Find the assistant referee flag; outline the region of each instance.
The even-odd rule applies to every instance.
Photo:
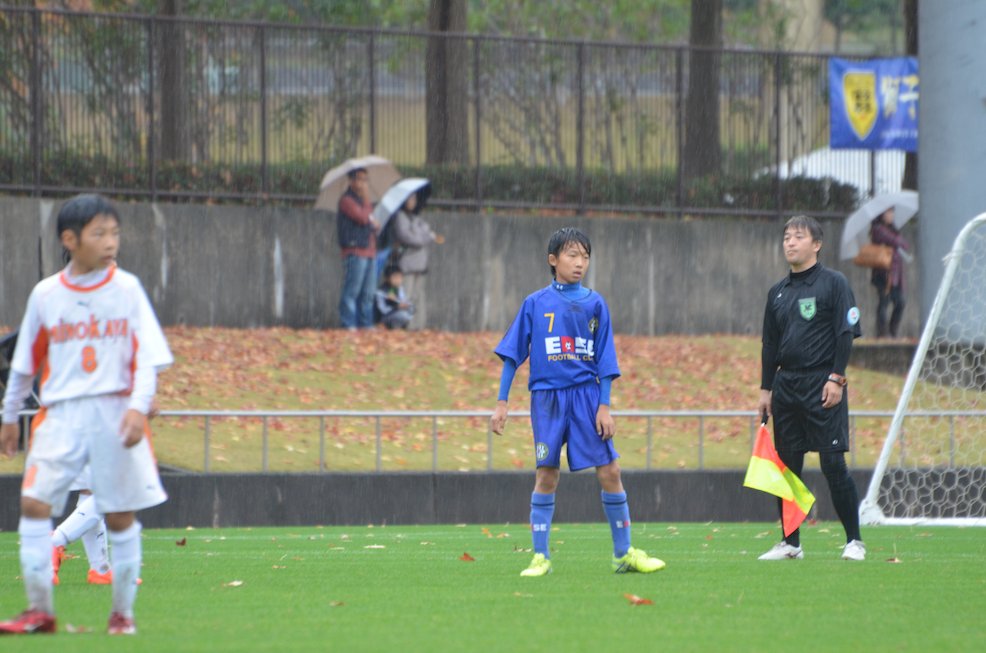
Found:
[[[782,524],[785,537],[797,529],[804,520],[815,501],[814,497],[798,476],[783,463],[775,450],[771,436],[764,423],[759,429],[743,485],[750,488],[760,490],[782,498]]]

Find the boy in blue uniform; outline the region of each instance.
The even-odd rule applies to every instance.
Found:
[[[517,316],[494,352],[503,360],[499,399],[490,424],[494,433],[502,434],[506,421],[508,393],[517,368],[530,356],[531,413],[536,459],[536,482],[531,501],[531,528],[535,555],[521,576],[542,576],[551,572],[549,537],[559,476],[561,447],[565,444],[570,471],[595,467],[602,491],[602,504],[612,531],[614,550],[612,565],[614,572],[652,572],[665,568],[664,562],[630,546],[630,517],[613,440],[616,426],[609,410],[611,381],[620,375],[608,308],[601,295],[580,285],[589,265],[591,246],[589,239],[577,229],[565,228],[553,233],[548,245],[548,262],[554,278],[551,284],[526,298]]]

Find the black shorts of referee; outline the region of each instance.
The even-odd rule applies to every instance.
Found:
[[[774,380],[771,399],[771,408],[774,420],[774,435],[775,447],[778,452],[801,453],[808,451],[831,453],[848,451],[848,402],[845,390],[840,403],[832,408],[824,408],[822,404],[823,388],[832,370],[826,368],[817,368],[813,370],[778,370]]]

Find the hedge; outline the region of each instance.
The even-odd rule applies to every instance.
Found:
[[[586,169],[582,183],[574,169],[497,165],[480,168],[479,183],[483,203],[508,202],[532,205],[557,204],[592,206],[730,209],[776,211],[779,189],[782,211],[851,213],[858,201],[855,187],[825,179],[793,178],[777,182],[773,177],[729,176],[703,178],[682,187],[680,205],[677,171],[668,169],[615,173],[599,169]],[[241,195],[255,195],[257,201],[277,201],[277,196],[296,196],[305,200],[282,198],[284,203],[303,203],[315,195],[327,167],[304,162],[269,165],[268,172],[270,200],[262,196],[262,171],[258,164],[197,164],[162,162],[157,165],[155,191],[160,196],[185,193],[207,194],[211,201],[244,201]],[[40,170],[43,187],[96,188],[148,196],[152,193],[146,161],[127,164],[101,156],[81,156],[69,151],[46,157]],[[476,169],[463,166],[401,166],[401,173],[408,177],[426,177],[432,181],[433,199],[474,201],[476,197]],[[33,177],[29,157],[0,150],[0,185],[24,186],[29,192]]]

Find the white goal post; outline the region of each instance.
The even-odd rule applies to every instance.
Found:
[[[859,507],[862,524],[986,525],[986,213],[982,213],[963,227],[945,260],[945,272],[918,345],[867,492]]]

